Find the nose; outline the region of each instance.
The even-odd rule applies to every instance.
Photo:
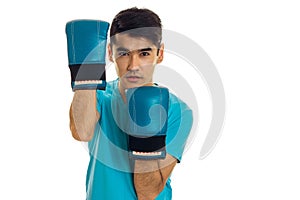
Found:
[[[139,70],[139,63],[140,65],[138,54],[134,53],[130,55],[130,58],[127,69],[129,71],[135,71]]]

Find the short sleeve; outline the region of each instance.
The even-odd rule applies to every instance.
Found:
[[[103,99],[103,95],[104,95],[102,90],[97,90],[96,93],[96,100],[97,98],[96,107],[98,112],[101,113],[102,103]]]
[[[171,155],[177,159],[179,163],[180,162],[184,151],[185,145],[191,130],[193,122],[193,116],[192,111],[185,103],[178,99],[174,101],[174,97],[171,97],[170,105],[168,115],[168,125],[166,141],[166,147],[167,153]]]

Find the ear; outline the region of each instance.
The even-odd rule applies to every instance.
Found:
[[[163,61],[164,55],[164,44],[162,43],[159,50],[158,55],[157,64],[161,63]]]
[[[107,45],[108,55],[109,61],[114,62],[113,57],[111,46],[110,44]]]

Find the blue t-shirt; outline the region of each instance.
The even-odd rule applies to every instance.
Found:
[[[118,79],[108,83],[105,91],[97,90],[97,108],[100,114],[100,118],[96,126],[93,139],[88,144],[90,156],[90,160],[87,175],[86,184],[87,200],[137,200],[133,180],[133,161],[129,159],[128,146],[128,137],[125,131],[127,123],[127,107],[122,98],[118,88]],[[174,95],[170,93],[168,116],[168,124],[166,142],[166,151],[180,162],[184,149],[185,143],[188,137],[192,124],[193,119],[191,110],[187,105]],[[172,199],[172,191],[169,178],[163,190],[155,200],[168,200]]]

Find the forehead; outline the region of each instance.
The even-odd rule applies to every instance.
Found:
[[[155,45],[149,40],[145,38],[141,37],[133,37],[128,34],[118,34],[114,36],[114,41],[115,41],[112,45],[113,49],[122,48],[124,48],[130,51],[139,50],[137,49],[153,48],[151,49],[155,48]]]

